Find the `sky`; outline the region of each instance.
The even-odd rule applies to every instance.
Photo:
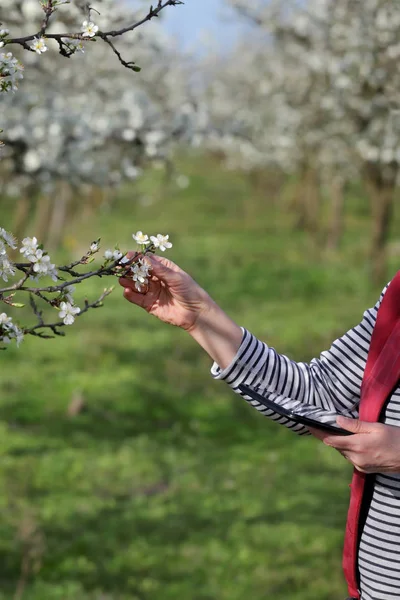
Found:
[[[186,4],[173,7],[166,7],[163,13],[163,22],[168,32],[171,33],[184,48],[197,50],[201,46],[201,42],[205,37],[210,36],[215,40],[219,50],[232,46],[240,34],[241,29],[232,12],[230,12],[224,0],[184,0]]]

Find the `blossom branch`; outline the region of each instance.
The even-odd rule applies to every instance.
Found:
[[[132,61],[125,61],[119,52],[109,38],[120,36],[137,28],[156,17],[168,6],[176,6],[185,3],[181,0],[159,0],[156,7],[151,6],[147,15],[138,21],[128,26],[118,30],[112,30],[104,32],[98,30],[97,26],[90,32],[86,31],[70,33],[54,33],[46,34],[47,29],[50,17],[56,8],[52,0],[48,0],[47,4],[43,6],[45,14],[40,30],[34,34],[17,38],[4,38],[2,43],[3,47],[7,45],[16,44],[21,46],[26,50],[39,53],[45,51],[44,39],[53,39],[58,43],[59,49],[59,53],[63,56],[68,58],[74,53],[74,49],[69,48],[68,43],[64,40],[90,41],[94,41],[97,36],[110,46],[120,63],[125,67],[137,72],[141,69]],[[43,43],[38,48],[38,41]],[[32,41],[34,42],[31,46],[27,43]]]
[[[33,311],[38,320],[38,324],[32,327],[23,329],[23,333],[33,335],[45,339],[50,339],[56,336],[65,336],[65,332],[58,330],[68,325],[64,321],[60,320],[54,323],[45,323],[43,316],[43,311],[40,311],[32,296],[30,296],[30,304]],[[95,301],[91,303],[86,299],[85,302],[85,306],[76,316],[80,316],[85,313],[90,309],[99,308],[103,306],[103,300],[112,293],[114,287],[106,288],[99,298]],[[47,334],[42,331],[44,329],[48,329],[52,331],[54,335]]]
[[[66,265],[57,267],[51,263],[50,257],[39,243],[36,237],[23,239],[20,253],[30,262],[13,263],[8,256],[8,249],[17,250],[17,241],[13,235],[0,227],[0,276],[6,282],[20,270],[24,276],[14,283],[0,288],[0,301],[12,307],[23,308],[25,304],[15,303],[14,298],[17,292],[29,293],[29,305],[38,322],[32,327],[17,326],[5,312],[0,313],[0,342],[7,343],[15,339],[18,345],[27,333],[44,338],[65,335],[58,328],[74,323],[76,317],[91,309],[100,307],[105,297],[109,295],[113,288],[105,289],[99,299],[91,303],[86,299],[82,309],[76,305],[73,296],[75,289],[74,284],[79,284],[92,277],[117,276],[129,277],[134,281],[137,291],[147,291],[151,267],[144,259],[147,254],[155,252],[158,247],[162,252],[173,246],[166,235],[148,236],[139,231],[132,236],[139,248],[136,252],[122,253],[116,245],[115,250],[107,249],[104,253],[103,261],[99,268],[82,273],[75,268],[81,265],[86,265],[95,260],[94,255],[99,252],[100,239],[92,243],[89,250],[81,258]],[[46,323],[43,317],[43,311],[39,308],[36,298],[58,310],[59,321]],[[26,285],[28,278],[35,280],[44,276],[51,277],[56,285],[38,286]],[[61,277],[60,273],[67,274],[68,279]]]

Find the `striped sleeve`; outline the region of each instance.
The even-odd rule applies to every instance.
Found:
[[[243,396],[246,401],[264,415],[291,429],[300,435],[309,433],[305,427],[275,413],[256,401],[241,393],[238,389],[239,384],[245,384],[255,389],[265,397],[288,408],[293,408],[300,403],[336,413],[343,412],[354,417],[358,416],[357,408],[360,397],[361,385],[372,333],[376,319],[377,311],[387,288],[386,285],[377,304],[372,308],[365,311],[361,323],[349,331],[342,337],[334,341],[330,349],[321,353],[320,357],[312,359],[310,363],[296,362],[283,355],[257,338],[244,328],[241,345],[231,364],[223,370],[214,362],[211,369],[211,374],[215,379],[224,381],[237,393]]]

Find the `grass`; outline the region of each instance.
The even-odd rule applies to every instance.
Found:
[[[210,359],[183,332],[158,322],[123,300],[118,288],[101,309],[91,311],[68,330],[67,337],[46,342],[33,338],[3,353],[0,377],[0,581],[0,599],[51,600],[250,600],[335,600],[346,595],[340,563],[351,467],[338,455],[313,439],[300,438],[262,417],[209,375]],[[128,247],[132,231],[168,232],[175,246],[168,255],[202,284],[233,318],[270,344],[296,360],[309,360],[361,319],[363,311],[377,300],[380,290],[369,285],[366,251],[368,244],[368,221],[362,196],[348,196],[347,231],[341,252],[328,256],[303,232],[293,232],[291,215],[285,206],[270,206],[267,193],[255,192],[244,175],[224,171],[211,161],[200,158],[181,162],[192,183],[185,191],[162,183],[162,171],[150,171],[137,186],[122,189],[111,206],[71,222],[58,258],[77,257],[89,241],[101,235],[104,248],[118,241]],[[79,292],[80,299],[99,296],[105,282],[89,280]],[[67,408],[79,399],[82,409],[72,417]],[[390,266],[393,275],[396,259],[393,255]],[[3,201],[5,215],[9,205]]]

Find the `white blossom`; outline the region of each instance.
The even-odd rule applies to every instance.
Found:
[[[22,72],[24,68],[22,64],[15,58],[11,52],[6,53],[0,53],[0,93],[5,92],[16,91],[18,88],[18,80],[23,78]]]
[[[0,327],[12,325],[12,318],[7,316],[7,314],[5,313],[1,313],[0,316]]]
[[[142,231],[138,231],[136,234],[132,234],[133,239],[135,240],[137,244],[141,245],[145,245],[149,243],[149,239],[148,235],[142,233]]]
[[[72,305],[74,304],[73,293],[74,293],[76,289],[75,286],[71,285],[67,286],[63,289],[63,296],[66,302],[68,302]]]
[[[99,29],[99,27],[92,22],[91,21],[87,21],[85,20],[82,24],[82,36],[85,37],[94,37]]]
[[[27,258],[30,260],[29,256],[34,256],[38,248],[38,241],[36,237],[31,238],[27,237],[22,240],[22,245],[20,249],[20,253],[21,253]]]
[[[75,306],[69,302],[61,302],[59,312],[59,316],[63,321],[65,325],[71,325],[74,323],[76,315],[80,313],[80,308]]]
[[[12,248],[12,249],[16,249],[17,245],[17,243],[16,239],[11,233],[7,232],[4,228],[0,228],[0,238],[2,238],[6,244]]]
[[[119,260],[122,256],[122,252],[121,252],[117,249],[113,250],[109,249],[107,249],[104,254],[104,256],[107,260],[111,260],[111,259],[115,261]]]
[[[148,281],[146,278],[143,282],[143,283],[138,282],[140,281],[135,281],[135,289],[140,292],[141,292],[143,287],[147,286],[148,282]]]
[[[35,37],[31,45],[31,49],[35,51],[39,55],[47,51],[48,48],[47,48],[45,40],[43,37],[37,38]]]
[[[83,53],[85,52],[85,48],[83,43],[82,40],[73,38],[66,38],[66,42],[70,48],[72,50],[75,52],[79,52]]]
[[[164,252],[165,250],[171,248],[173,244],[168,241],[169,237],[169,235],[156,234],[158,235],[156,236],[151,236],[150,238],[155,247],[160,249],[160,250]]]
[[[8,317],[6,313],[0,313],[0,341],[7,344],[11,342],[14,338],[18,346],[24,338],[24,334],[22,330],[16,325],[12,322],[12,318]]]
[[[6,282],[8,282],[8,277],[10,276],[14,276],[16,272],[15,266],[13,264],[9,259],[6,254],[1,254],[0,257],[0,277]]]
[[[93,242],[90,247],[90,251],[93,253],[97,252],[99,249],[99,244],[97,242]]]
[[[149,273],[151,269],[151,265],[145,262],[144,260],[140,259],[138,262],[131,266],[132,279],[135,283],[135,288],[140,292],[143,286],[148,285],[148,281]]]
[[[55,265],[51,263],[50,255],[44,253],[42,249],[37,249],[34,255],[29,256],[29,260],[33,263],[33,271],[39,275],[47,275],[51,277],[55,281],[57,281],[57,271]]]

